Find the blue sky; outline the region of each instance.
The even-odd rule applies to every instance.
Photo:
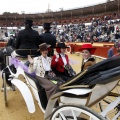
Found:
[[[92,5],[104,2],[107,0],[1,0],[0,3],[1,7],[0,5],[0,14],[2,14],[4,12],[13,12],[11,13],[15,12],[22,13],[22,12],[29,13],[40,13],[44,12],[48,9],[48,5],[49,7],[52,11],[60,11],[60,8],[63,8],[63,10],[76,8],[83,7],[90,5]]]

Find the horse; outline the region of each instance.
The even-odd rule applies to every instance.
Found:
[[[5,72],[6,74],[5,73],[6,83],[7,83],[7,85],[12,86],[11,82],[8,80],[10,77],[9,77],[10,73],[7,67],[6,67],[7,66],[7,63],[6,63],[7,62],[6,56],[11,56],[11,53],[15,50],[10,46],[7,47],[7,46],[3,48],[0,49],[0,70]],[[16,70],[15,67],[13,65],[10,66],[11,69],[12,70],[12,72],[16,73]],[[2,78],[3,78],[3,74],[2,74]],[[3,72],[2,72],[3,73]]]

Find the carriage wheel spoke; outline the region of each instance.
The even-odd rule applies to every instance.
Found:
[[[67,120],[65,116],[61,111],[60,114],[60,115],[63,120]]]

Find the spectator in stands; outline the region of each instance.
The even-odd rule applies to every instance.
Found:
[[[115,46],[112,46],[108,51],[108,58],[113,57],[114,53],[114,50]]]
[[[48,53],[48,56],[53,56],[54,54],[54,49],[56,45],[56,37],[52,34],[50,32],[51,26],[50,25],[52,24],[48,23],[44,23],[43,25],[44,31],[44,33],[40,35],[42,39],[42,41],[46,43],[51,45],[51,48]]]
[[[118,49],[117,52],[113,57],[120,57],[120,49]]]
[[[32,29],[33,21],[29,19],[26,19],[25,22],[25,29],[20,31],[18,34],[16,41],[16,49],[21,49],[21,50],[17,50],[16,53],[22,56],[26,56],[31,54],[32,55],[36,55],[38,54],[37,51],[39,44],[40,44],[39,39],[39,33],[36,31]],[[23,49],[35,49],[31,51],[29,50],[22,50]]]
[[[120,49],[120,39],[119,39],[117,44],[117,48]]]
[[[82,63],[81,70],[82,71],[95,64],[95,60],[93,56],[92,58],[92,54],[94,54],[94,53],[96,49],[96,48],[91,45],[93,44],[83,44],[79,50],[82,52],[83,59]]]
[[[6,30],[5,35],[5,37],[8,37],[8,34]]]
[[[19,30],[16,30],[15,35],[15,37],[17,37],[19,32]]]
[[[66,48],[69,48],[64,44],[66,43],[61,43],[63,42],[57,44],[57,49],[56,47],[57,54],[53,56],[51,64],[51,66],[53,70],[56,74],[58,76],[59,76],[65,81],[69,80],[71,77],[67,74],[65,72],[65,68],[64,67],[65,65],[69,65],[69,60],[68,55],[65,54],[66,50]]]
[[[15,49],[16,41],[15,36],[11,35],[9,41],[8,39],[7,47],[10,46],[14,49]]]

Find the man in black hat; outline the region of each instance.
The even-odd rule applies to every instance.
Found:
[[[54,54],[54,49],[56,45],[56,38],[52,33],[51,35],[50,30],[51,26],[50,28],[50,23],[44,23],[43,26],[45,32],[44,33],[40,35],[43,42],[44,42],[51,45],[51,47],[48,53],[48,56],[53,56]]]
[[[20,31],[18,34],[16,42],[16,49],[20,49],[21,50],[17,50],[16,53],[22,56],[33,55],[37,55],[37,53],[38,55],[37,50],[39,47],[40,41],[39,43],[40,38],[39,37],[39,33],[36,31],[32,29],[33,21],[29,19],[26,19],[24,23],[25,23],[25,29]],[[26,49],[30,49],[28,50],[24,50]],[[30,50],[31,49],[35,49],[34,50]]]

